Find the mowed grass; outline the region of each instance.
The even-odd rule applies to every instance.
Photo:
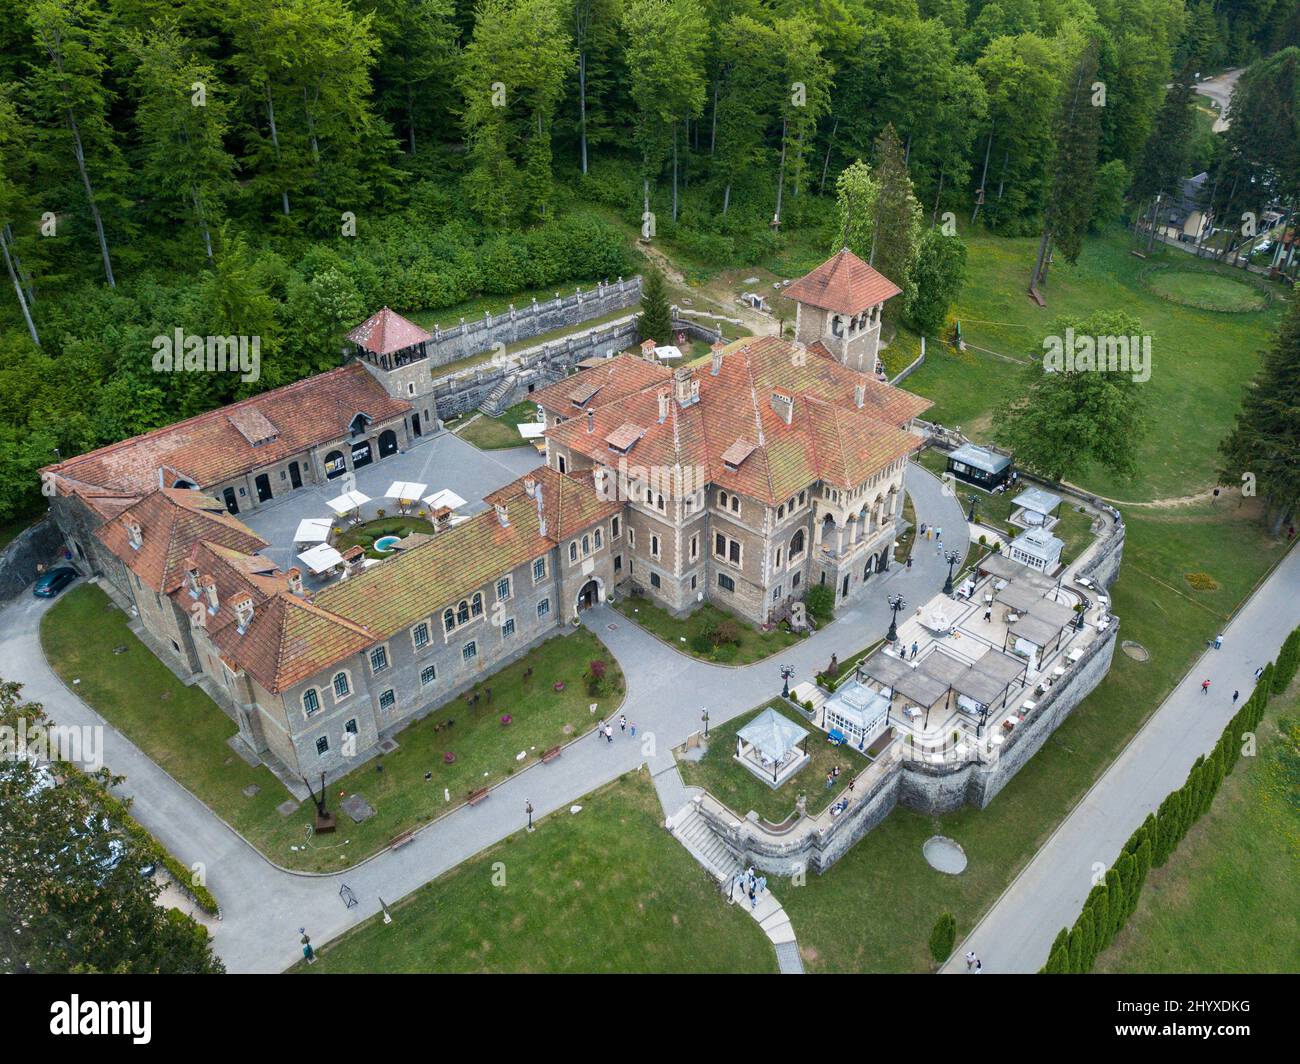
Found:
[[[773,973],[776,968],[774,950],[756,922],[739,907],[729,907],[708,875],[662,827],[662,812],[648,777],[638,771],[576,801],[583,811],[575,815],[564,809],[538,822],[534,834],[521,831],[430,882],[391,908],[392,924],[373,918],[325,948],[314,965],[299,964],[294,970],[311,974],[417,972],[566,973]]]
[[[1143,386],[1151,429],[1138,451],[1138,474],[1130,483],[1097,468],[1078,479],[1092,491],[1120,501],[1187,496],[1214,484],[1218,441],[1229,431],[1245,388],[1277,328],[1283,305],[1281,294],[1267,308],[1231,316],[1169,302],[1148,289],[1143,274],[1166,266],[1206,278],[1233,277],[1231,271],[1175,249],[1158,249],[1145,261],[1130,254],[1130,234],[1116,230],[1087,241],[1075,267],[1058,260],[1044,292],[1047,308],[1039,308],[1025,294],[1037,244],[1035,239],[1010,239],[979,233],[968,237],[968,279],[954,311],[968,344],[1022,360],[1042,355],[1042,338],[1059,315],[1086,316],[1098,311],[1123,310],[1135,315],[1152,339],[1151,379]],[[1024,367],[972,348],[958,354],[947,344],[929,343],[926,363],[907,379],[903,386],[936,402],[925,416],[983,441],[991,438],[991,412],[1001,400],[1024,392]]]
[[[1190,271],[1172,267],[1168,269],[1154,271],[1146,276],[1146,283],[1151,291],[1165,300],[1189,306],[1226,313],[1238,313],[1262,309],[1268,303],[1268,295],[1258,284],[1202,270]]]
[[[1300,968],[1300,685],[1296,683],[1286,695],[1275,698],[1259,730],[1259,756],[1240,759],[1232,775],[1226,779],[1209,812],[1194,826],[1164,867],[1151,871],[1135,914],[1097,964],[1096,971],[1108,973],[1296,973]]]
[[[682,652],[701,659],[719,664],[742,665],[759,661],[786,648],[804,637],[777,626],[767,632],[711,603],[701,604],[685,617],[677,617],[644,595],[627,595],[612,603],[619,612]],[[723,643],[703,653],[691,638],[707,626],[717,626],[726,622],[734,624],[738,637],[738,642]]]
[[[524,439],[518,431],[518,425],[536,421],[537,409],[536,403],[526,400],[507,408],[499,417],[479,416],[455,433],[462,439],[481,449],[501,449],[525,446],[531,446],[531,442]]]
[[[823,732],[809,724],[803,716],[784,703],[777,702],[770,705],[780,714],[809,732],[802,746],[811,757],[807,764],[775,790],[734,759],[737,732],[752,721],[766,706],[711,729],[707,753],[698,761],[680,761],[679,770],[686,785],[702,787],[742,818],[753,809],[771,824],[780,824],[796,812],[796,795],[806,794],[808,815],[818,814],[846,791],[849,781],[868,767],[868,760],[848,745],[833,746]],[[831,789],[826,787],[826,774],[836,767],[840,767],[840,775]]]
[[[314,837],[309,830],[315,810],[309,800],[285,818],[275,808],[292,796],[266,767],[249,767],[226,743],[238,729],[200,687],[185,687],[128,628],[126,618],[99,588],[88,585],[71,590],[48,613],[42,625],[42,643],[52,667],[75,692],[275,863],[299,870],[324,871],[350,866],[387,845],[395,836],[435,819],[463,802],[470,790],[495,783],[533,763],[550,747],[570,741],[595,726],[589,703],[596,700],[602,713],[611,714],[623,700],[622,670],[595,637],[584,629],[548,640],[474,689],[481,697],[473,708],[463,695],[397,733],[398,750],[327,781],[328,804],[337,813],[337,832]],[[341,798],[359,792],[377,812],[357,825],[339,807]],[[590,697],[582,676],[596,657],[608,663],[604,694]],[[252,783],[259,789],[251,798],[242,791]],[[510,725],[500,723],[503,713],[512,716]],[[443,757],[449,751],[456,759],[448,765]]]
[[[899,807],[824,875],[808,877],[807,885],[773,884],[794,925],[809,968],[814,971],[925,971],[933,968],[926,944],[931,927],[945,910],[956,915],[959,940],[986,911],[1169,692],[1223,621],[1282,552],[1281,545],[1264,534],[1254,512],[1206,506],[1170,512],[1128,514],[1124,566],[1112,592],[1113,607],[1121,621],[1120,638],[1140,641],[1150,652],[1150,662],[1138,663],[1116,649],[1109,674],[984,811],[968,807],[943,817],[927,817]],[[962,845],[970,861],[965,872],[955,878],[932,870],[921,855],[921,844],[934,833],[951,837]],[[1203,568],[1220,583],[1215,591],[1193,592],[1182,574]]]

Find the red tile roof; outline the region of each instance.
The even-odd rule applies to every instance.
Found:
[[[629,423],[646,428],[626,456],[631,465],[687,470],[716,485],[774,504],[821,478],[844,488],[857,486],[889,464],[919,448],[920,440],[904,427],[932,403],[823,358],[797,358],[793,344],[772,336],[731,344],[715,377],[707,364],[695,369],[700,386],[700,401],[683,407],[671,400],[667,420],[658,421],[658,394],[662,387],[662,376],[634,391],[615,379],[609,386],[629,393],[623,400],[596,405],[593,432],[587,432],[585,418],[569,420],[547,431],[548,438],[606,465],[614,466],[623,455],[610,449],[610,437]],[[789,426],[771,403],[776,392],[793,398],[793,417]],[[739,441],[754,446],[738,463]],[[857,408],[855,393],[860,385],[864,392],[864,407]]]
[[[534,394],[533,399],[547,411],[565,418],[573,417],[582,409],[595,409],[621,399],[651,384],[662,384],[671,381],[672,371],[666,367],[629,354],[620,354],[595,366],[549,386]]]
[[[796,301],[847,315],[855,315],[900,293],[902,289],[845,248],[818,267],[786,288],[783,294]]]
[[[183,583],[184,564],[196,544],[206,541],[229,547],[249,555],[269,545],[229,514],[223,505],[198,491],[181,489],[164,489],[151,492],[97,529],[95,534],[150,590],[168,594]],[[133,520],[141,527],[141,544],[138,549],[131,546],[128,526]]]
[[[349,340],[373,353],[381,355],[396,352],[431,339],[432,335],[385,306],[346,335]]]
[[[375,424],[403,416],[412,409],[403,401],[391,397],[362,364],[354,362],[347,365],[56,464],[43,470],[56,474],[59,491],[66,493],[80,486],[141,494],[160,487],[160,469],[166,470],[162,486],[168,487],[181,477],[206,488],[298,454],[314,446],[348,436],[350,423],[358,412],[367,414]],[[265,431],[268,424],[279,433],[256,448],[248,437]]]

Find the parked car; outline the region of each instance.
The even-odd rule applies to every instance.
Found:
[[[61,566],[50,570],[40,576],[36,581],[33,587],[33,596],[48,598],[55,597],[60,591],[77,578],[78,574],[77,570],[71,567]]]

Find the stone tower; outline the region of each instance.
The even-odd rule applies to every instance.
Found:
[[[839,363],[859,372],[874,374],[879,345],[881,318],[884,302],[901,292],[898,286],[868,265],[846,247],[785,290],[786,294],[797,303],[796,341],[805,345],[822,344]]]
[[[389,395],[417,405],[432,388],[432,377],[430,373],[426,343],[433,338],[430,334],[385,306],[348,334],[347,339],[354,347],[355,356],[383,386]]]

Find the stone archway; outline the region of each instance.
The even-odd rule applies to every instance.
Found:
[[[599,603],[603,603],[605,599],[605,593],[603,581],[600,577],[593,576],[580,587],[575,600],[575,615]]]

